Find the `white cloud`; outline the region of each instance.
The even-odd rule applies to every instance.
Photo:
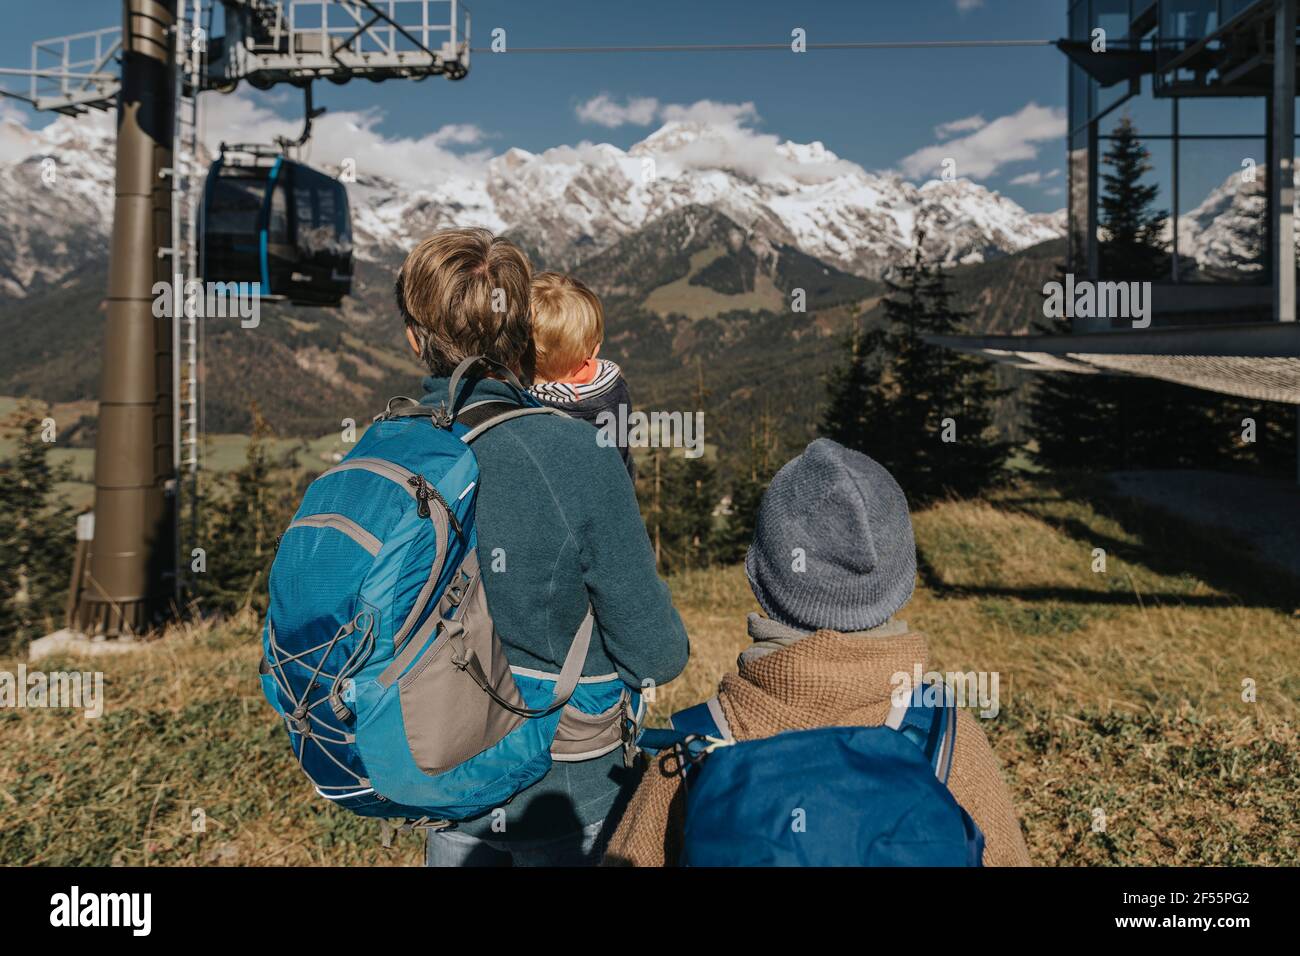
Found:
[[[661,111],[661,117],[666,121],[670,121],[741,127],[758,121],[759,117],[754,102],[734,103],[726,103],[709,100],[701,100],[691,104],[666,104]]]
[[[931,178],[938,174],[945,159],[955,159],[957,176],[976,179],[988,177],[1006,164],[1037,159],[1041,143],[1062,140],[1066,131],[1066,113],[1062,108],[1044,107],[1032,102],[1016,113],[995,119],[968,135],[923,148],[903,158],[899,165],[905,175],[915,178]]]
[[[688,170],[728,169],[759,180],[787,179],[805,183],[822,182],[841,175],[861,173],[861,167],[838,157],[819,142],[801,145],[790,144],[775,135],[752,129],[760,118],[753,102],[735,103],[702,100],[692,104],[665,104],[659,114],[667,124],[677,124],[662,134],[652,134],[645,142],[633,148],[634,153],[645,150],[654,154],[660,175],[671,177]]]
[[[753,102],[727,103],[703,99],[690,104],[663,104],[655,97],[630,97],[623,103],[619,103],[607,94],[602,93],[578,105],[574,113],[580,121],[597,124],[609,128],[616,128],[627,125],[648,126],[656,121],[697,123],[709,125],[721,124],[733,126],[756,122],[759,116]]]
[[[987,122],[981,114],[977,114],[968,117],[940,124],[933,129],[936,138],[943,140],[958,133],[977,131],[987,125]]]
[[[429,136],[430,140],[439,145],[475,145],[481,143],[486,137],[485,132],[480,128],[472,124],[448,124],[440,128]]]
[[[1045,172],[1039,171],[1033,171],[1024,173],[1009,180],[1010,185],[1033,186],[1039,185],[1060,175],[1061,171],[1058,167]]]
[[[958,11],[963,13],[983,7],[985,0],[956,0],[956,6]]]
[[[385,115],[378,108],[359,111],[328,112],[314,121],[312,135],[305,158],[317,164],[338,165],[345,158],[354,159],[359,176],[374,174],[412,185],[433,186],[451,176],[479,177],[490,152],[486,150],[466,152],[462,148],[480,145],[488,138],[482,128],[469,124],[450,124],[418,137],[389,137],[378,131]],[[215,155],[220,143],[271,143],[278,134],[296,138],[303,124],[300,118],[285,119],[252,96],[241,92],[227,95],[208,94],[203,100],[202,132],[205,144]]]
[[[609,128],[615,128],[625,125],[645,126],[653,122],[659,112],[660,105],[658,99],[651,97],[629,97],[624,104],[620,104],[607,94],[602,93],[579,105],[574,110],[579,121],[597,124]]]
[[[737,171],[756,179],[791,178],[807,183],[824,181],[837,175],[862,171],[857,165],[840,159],[817,143],[799,147],[801,162],[779,137],[752,128],[761,120],[754,102],[731,103],[705,99],[690,103],[662,103],[651,97],[630,98],[623,104],[617,103],[604,93],[576,107],[578,118],[612,128],[624,125],[648,125],[657,120],[671,127],[662,135],[654,133],[643,143],[633,147],[633,152],[648,153],[655,157],[660,175],[671,178],[689,170],[727,169]],[[591,142],[548,149],[543,155],[550,160],[565,161],[595,148]]]

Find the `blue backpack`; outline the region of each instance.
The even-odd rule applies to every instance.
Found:
[[[670,730],[645,730],[641,736],[642,750],[663,755],[683,773],[686,790],[685,830],[679,864],[686,866],[981,866],[984,835],[946,787],[956,739],[956,709],[948,688],[940,694],[936,687],[916,689],[910,706],[894,706],[885,725],[877,727],[831,727],[782,733],[766,738],[742,741],[732,739],[716,697],[672,716]]]
[[[584,760],[627,746],[641,698],[614,674],[581,678],[595,621],[589,609],[557,674],[509,666],[488,610],[477,551],[475,504],[481,474],[470,444],[488,429],[521,416],[557,413],[531,400],[510,371],[477,355],[465,360],[452,375],[447,403],[436,407],[394,398],[344,459],[312,482],[277,548],[269,579],[269,607],[263,630],[262,689],[283,722],[295,757],[321,797],[364,816],[408,819],[429,827],[469,819],[501,805],[546,774],[553,760]],[[518,403],[491,399],[456,409],[458,385],[481,362],[493,366],[514,387]]]

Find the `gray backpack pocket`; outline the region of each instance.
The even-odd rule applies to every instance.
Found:
[[[432,619],[439,635],[397,682],[408,747],[417,765],[427,774],[441,773],[490,748],[522,723],[526,717],[500,704],[466,670],[474,665],[498,697],[521,711],[527,706],[516,686],[492,624],[478,576],[468,583],[454,618],[435,615]],[[418,633],[411,643],[421,641]]]

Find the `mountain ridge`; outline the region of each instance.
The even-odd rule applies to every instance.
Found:
[[[970,263],[1013,252],[1064,234],[1063,212],[1031,215],[1008,198],[966,179],[913,184],[894,173],[872,173],[838,157],[821,143],[780,143],[763,156],[734,155],[712,126],[673,120],[625,151],[608,143],[555,147],[536,154],[514,147],[484,162],[480,178],[455,174],[434,187],[409,185],[363,171],[349,185],[357,259],[390,265],[430,231],[452,225],[480,225],[515,236],[548,267],[572,268],[664,216],[690,206],[710,207],[768,242],[788,246],[848,273],[875,279],[911,244],[914,227],[926,223],[928,250],[945,264]],[[87,257],[104,253],[112,222],[114,129],[107,117],[60,118],[39,130],[29,130],[11,118],[3,120],[6,152],[20,157],[0,167],[0,296],[20,298],[81,268]],[[42,177],[52,163],[53,181]]]

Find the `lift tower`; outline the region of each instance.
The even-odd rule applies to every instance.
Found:
[[[121,40],[121,83],[118,101],[115,195],[95,462],[95,525],[88,580],[77,616],[84,633],[122,634],[143,632],[174,589],[176,478],[173,456],[173,416],[172,319],[154,317],[154,284],[170,280],[171,264],[156,251],[172,244],[171,187],[164,170],[171,170],[175,114],[175,29],[177,0],[124,0]]]
[[[461,79],[469,72],[470,16],[462,0],[122,0],[122,26],[35,42],[30,69],[0,68],[0,77],[23,76],[32,80],[28,94],[0,85],[0,96],[17,98],[35,108],[73,116],[116,107],[118,116],[114,217],[95,462],[95,508],[89,521],[78,521],[79,544],[89,546],[88,568],[78,559],[69,615],[71,627],[88,635],[135,635],[149,628],[172,601],[184,600],[183,561],[199,546],[198,477],[201,438],[202,317],[189,314],[155,316],[156,284],[202,279],[196,258],[197,96],[206,91],[230,93],[243,81],[260,90],[284,83],[307,89],[313,81]],[[223,36],[208,36],[216,4],[221,5]],[[188,296],[171,296],[172,313]],[[110,66],[120,60],[120,76]]]

